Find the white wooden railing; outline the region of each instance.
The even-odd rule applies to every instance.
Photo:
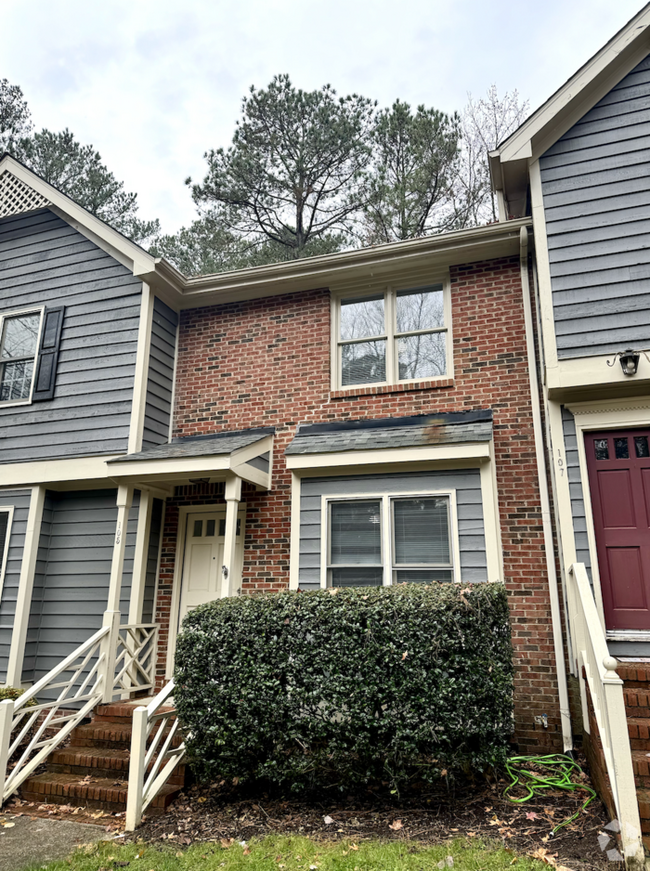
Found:
[[[172,679],[147,707],[137,707],[133,716],[125,831],[134,831],[140,824],[143,813],[168,780],[174,770],[185,756],[185,743],[174,746],[178,741],[178,731],[179,725],[172,697],[174,686]]]
[[[641,828],[623,693],[623,682],[616,673],[617,662],[609,653],[604,632],[584,563],[575,563],[569,569],[567,576],[567,595],[572,648],[577,673],[580,683],[584,731],[590,734],[586,687],[589,687],[595,719],[597,723],[620,829],[621,842],[628,871],[641,871],[644,867],[644,852],[641,837]]]
[[[156,624],[119,625],[119,612],[105,612],[102,628],[17,699],[0,701],[0,807],[48,756],[61,745],[75,727],[101,702],[105,703],[153,687],[158,631]]]

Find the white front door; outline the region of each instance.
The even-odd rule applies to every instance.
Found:
[[[219,511],[187,514],[178,625],[179,629],[186,614],[198,606],[219,598],[221,593],[225,522],[225,508]],[[241,529],[243,519],[239,517],[237,527],[236,561],[239,576],[241,576],[243,553]]]

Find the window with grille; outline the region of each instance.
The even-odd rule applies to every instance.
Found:
[[[451,495],[418,495],[384,496],[348,499],[331,499],[328,504],[327,584],[334,587],[351,586],[378,586],[400,583],[425,583],[456,580],[452,541]]]
[[[354,385],[389,384],[447,377],[451,371],[451,353],[449,337],[450,305],[448,289],[440,283],[424,287],[400,290],[389,288],[378,294],[361,297],[340,298],[336,304],[336,386],[343,388]]]

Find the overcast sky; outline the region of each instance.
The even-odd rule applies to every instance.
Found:
[[[501,93],[516,88],[534,110],[641,8],[640,0],[546,0],[545,4],[474,0],[247,0],[0,0],[0,76],[22,87],[37,127],[58,130],[68,126],[82,143],[93,143],[108,167],[139,196],[141,218],[159,217],[168,233],[191,221],[196,213],[183,179],[204,177],[204,151],[229,144],[242,97],[251,84],[263,88],[276,73],[288,72],[296,86],[311,90],[329,82],[341,94],[358,92],[388,107],[397,97],[413,105],[421,103],[446,111],[461,110],[469,93],[479,98],[493,82]]]

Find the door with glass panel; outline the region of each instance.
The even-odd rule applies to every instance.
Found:
[[[637,430],[623,430],[586,434],[585,443],[593,517],[606,627],[611,630],[650,630],[650,429]]]
[[[222,571],[224,551],[225,509],[217,512],[191,513],[187,515],[187,519],[178,623],[179,627],[186,614],[198,606],[219,598],[221,593]],[[243,561],[243,553],[240,516],[237,522],[237,540],[235,554],[237,575],[241,576]]]
[[[335,587],[352,586],[378,586],[401,583],[431,583],[435,581],[452,581],[455,577],[451,537],[450,497],[434,495],[384,496],[379,497],[333,500],[328,503],[327,585]]]

